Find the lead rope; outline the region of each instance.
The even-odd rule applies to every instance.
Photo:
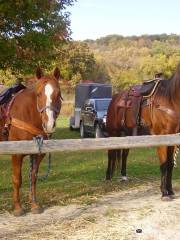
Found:
[[[30,156],[30,168],[29,172],[30,188],[30,192],[32,192],[32,172],[34,167],[35,167],[36,160],[36,156],[37,155],[33,154],[31,155]],[[51,167],[51,153],[48,153],[48,166],[46,174],[45,174],[42,176],[36,176],[38,180],[43,181],[47,179],[49,175]],[[41,150],[43,145],[43,140],[44,140],[42,135],[38,135],[40,136],[33,137],[33,139],[37,146],[39,151],[39,154],[41,154]],[[33,194],[33,199],[31,200],[35,201],[35,197]],[[49,140],[49,137],[48,138]]]
[[[173,157],[174,162],[174,166],[176,169],[177,165],[177,157],[180,149],[180,145],[177,145],[176,147],[176,151],[174,153],[174,159]]]
[[[35,159],[36,161],[35,155],[30,155],[30,168],[29,173],[30,187],[30,193],[32,193],[32,172],[34,167]],[[32,201],[35,202],[35,196],[36,195],[32,194]]]

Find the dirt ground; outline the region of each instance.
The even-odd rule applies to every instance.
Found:
[[[180,192],[177,192],[177,198],[172,201],[164,202],[160,199],[160,192],[158,186],[153,186],[147,185],[130,191],[117,192],[104,196],[91,205],[78,205],[58,206],[49,208],[39,215],[34,215],[30,213],[22,217],[17,218],[8,213],[0,214],[0,239],[21,239],[25,240],[33,239],[44,240],[48,239],[69,240],[134,240],[165,240],[167,239],[180,240],[180,196]],[[143,231],[140,233],[136,232],[137,228]]]

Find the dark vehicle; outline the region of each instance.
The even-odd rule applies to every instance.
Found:
[[[106,134],[106,121],[107,111],[111,98],[95,98],[93,99],[88,99],[86,100],[84,105],[81,110],[80,123],[80,136],[83,138],[91,135],[92,136],[97,137],[95,138],[104,137]]]
[[[70,128],[71,130],[76,129],[81,129],[81,136],[84,137],[91,134],[92,133],[94,134],[95,129],[92,129],[92,127],[90,127],[90,123],[86,123],[86,115],[90,115],[94,122],[97,126],[95,127],[103,126],[101,129],[103,130],[104,126],[99,122],[103,121],[103,118],[106,114],[109,102],[112,96],[112,85],[108,84],[92,83],[79,83],[81,84],[77,84],[75,91],[75,101],[74,116],[71,116],[70,121]],[[93,103],[87,107],[90,102]],[[83,131],[83,127],[85,128]],[[98,131],[97,129],[96,132]]]

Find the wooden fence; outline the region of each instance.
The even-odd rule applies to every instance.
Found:
[[[87,139],[77,139],[55,140],[44,140],[44,142],[41,151],[42,153],[53,152],[62,152],[66,151],[68,152],[81,151],[104,150],[108,149],[129,148],[152,147],[163,146],[167,146],[180,145],[180,134],[172,134],[170,135],[153,135],[143,136],[113,137],[109,138]],[[9,142],[0,142],[0,154],[19,154],[17,153],[26,154],[31,154],[40,153],[37,144],[33,141],[11,141]]]

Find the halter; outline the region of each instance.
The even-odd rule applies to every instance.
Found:
[[[38,101],[37,104],[37,111],[40,113],[44,112],[46,109],[49,109],[53,111],[57,114],[58,114],[60,110],[59,111],[58,107],[50,106],[45,106],[41,108],[38,106]]]

